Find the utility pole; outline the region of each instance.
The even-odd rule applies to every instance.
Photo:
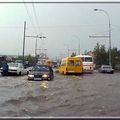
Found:
[[[26,36],[24,37],[29,37],[36,38],[35,49],[35,55],[36,61],[35,61],[37,64],[37,41],[38,39],[37,38],[43,39],[41,38],[47,38],[44,36],[40,36],[40,38],[37,34],[37,36]]]
[[[38,37],[40,36],[27,36],[25,35],[26,29],[26,21],[24,21],[24,30],[23,43],[23,65],[25,65],[25,57],[24,59],[25,53],[25,37],[31,37],[36,38],[36,42],[35,51],[35,57],[37,57],[37,38],[41,38],[39,39],[43,38],[47,38],[43,36]]]
[[[29,37],[36,38],[35,49],[35,57],[37,54],[37,38],[43,39],[41,38],[47,38],[44,36],[39,36],[41,37],[37,36],[26,36],[24,37]]]
[[[107,13],[108,12],[102,9],[94,9],[94,11],[101,11],[105,13],[108,19],[108,23],[109,31],[109,65],[112,65],[111,58],[111,27],[109,14]]]
[[[23,66],[25,63],[24,57],[25,45],[25,36],[26,24],[26,20],[24,23],[24,30],[23,43]]]

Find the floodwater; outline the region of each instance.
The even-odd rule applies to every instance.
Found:
[[[92,74],[74,75],[61,75],[57,73],[55,73],[55,75],[54,80],[50,81],[29,81],[27,80],[27,76],[0,76],[0,117],[119,117],[120,115],[120,102],[119,104],[120,98],[120,73],[108,74],[104,74],[96,72]]]

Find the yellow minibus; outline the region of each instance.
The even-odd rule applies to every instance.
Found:
[[[63,58],[61,61],[61,63],[58,69],[59,73],[63,74],[76,73],[74,74],[78,73],[76,74],[80,73],[79,74],[83,73],[83,66],[82,59],[81,58],[73,57],[65,57],[67,58]]]

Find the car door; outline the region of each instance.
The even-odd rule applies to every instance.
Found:
[[[20,70],[22,75],[26,74],[25,73],[24,67],[21,63],[20,66]]]
[[[24,70],[24,74],[28,74],[28,72],[29,72],[25,66],[24,65],[24,69],[22,70]]]
[[[75,68],[74,64],[74,60],[70,60],[68,61],[67,72],[70,73],[74,73],[75,72],[74,69]]]

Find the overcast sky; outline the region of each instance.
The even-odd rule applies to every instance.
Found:
[[[100,11],[94,11],[95,8],[104,10],[109,14],[111,26],[112,43],[112,47],[116,47],[120,50],[120,18],[119,14],[120,8],[120,3],[63,3],[53,3],[41,3],[17,4],[5,3],[7,4],[0,3],[0,54],[18,55],[22,55],[23,39],[24,21],[26,21],[26,36],[33,36],[40,35],[38,36],[43,36],[47,37],[43,39],[38,39],[38,47],[37,49],[46,49],[48,50],[42,51],[47,53],[49,57],[59,57],[60,55],[67,56],[68,54],[68,49],[77,49],[79,41],[80,41],[80,52],[82,53],[86,50],[88,51],[93,50],[97,42],[101,44],[106,44],[104,45],[108,48],[109,45],[108,38],[89,38],[90,35],[94,35],[98,36],[103,35],[108,35],[108,18],[106,14],[104,12]],[[34,38],[30,38],[26,37],[25,54],[26,55],[30,54],[34,55],[35,53],[35,43],[36,39]],[[37,53],[41,52],[38,50]],[[33,0],[30,1],[33,2]]]

